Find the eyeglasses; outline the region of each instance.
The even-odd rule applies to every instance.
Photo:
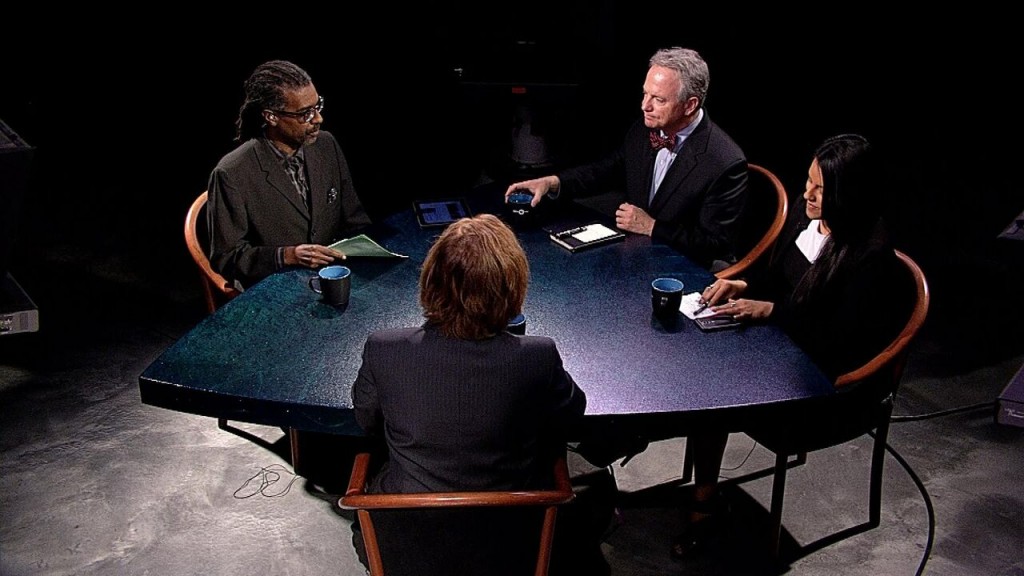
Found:
[[[324,99],[321,95],[316,104],[298,111],[293,112],[280,110],[268,110],[271,112],[281,116],[285,116],[297,119],[304,123],[311,123],[318,113],[321,113],[324,107]]]

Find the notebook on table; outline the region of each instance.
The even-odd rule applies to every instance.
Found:
[[[576,224],[551,227],[546,229],[552,241],[572,252],[621,240],[625,238],[625,233],[598,222],[593,222],[581,225]]]

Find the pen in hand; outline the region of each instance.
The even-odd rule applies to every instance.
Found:
[[[701,295],[699,302],[699,306],[693,312],[694,316],[698,315],[707,309],[710,305],[710,300],[706,299]],[[710,287],[712,286],[708,286],[705,290]]]
[[[698,307],[694,310],[693,315],[695,316],[701,313],[709,307],[709,302],[701,299]]]

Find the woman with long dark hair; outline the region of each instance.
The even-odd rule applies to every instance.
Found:
[[[902,268],[889,241],[881,215],[886,191],[876,152],[863,136],[847,133],[826,139],[814,152],[803,194],[770,256],[763,265],[753,267],[746,279],[718,279],[701,294],[715,312],[732,315],[744,322],[770,321],[779,325],[812,358],[830,380],[865,363],[894,339],[905,322],[911,294],[895,290]],[[713,536],[726,508],[718,491],[717,482],[728,434],[712,432],[692,435],[695,482],[692,502],[684,515],[685,530],[673,543],[672,554],[681,558],[693,554]],[[835,409],[856,407],[849,399],[865,394],[861,392],[837,400]],[[785,426],[787,418],[780,418],[773,426]]]

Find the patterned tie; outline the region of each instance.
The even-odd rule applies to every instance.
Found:
[[[675,142],[675,137],[662,137],[658,130],[652,130],[649,134],[650,141],[652,148],[656,151],[662,148],[666,148],[670,151],[674,150]]]
[[[292,181],[304,204],[308,205],[308,185],[306,179],[303,160],[294,155],[286,158],[287,171]]]

